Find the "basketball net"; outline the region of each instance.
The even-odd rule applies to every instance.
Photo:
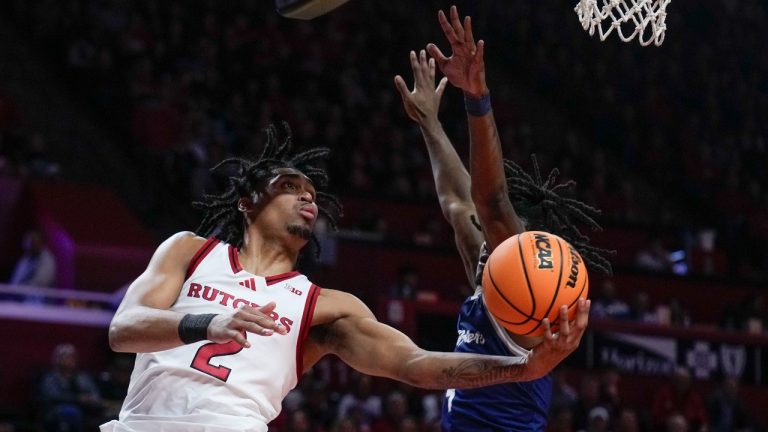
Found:
[[[647,46],[653,43],[658,47],[663,43],[666,27],[666,8],[672,0],[579,0],[575,10],[584,29],[593,37],[596,29],[602,42],[615,30],[622,41],[629,42],[637,36],[641,46]]]

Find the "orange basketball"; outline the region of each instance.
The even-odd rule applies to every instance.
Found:
[[[557,331],[559,310],[562,305],[568,306],[569,320],[573,319],[576,312],[578,299],[582,297],[586,298],[588,293],[588,276],[582,257],[569,243],[557,236],[546,232],[530,231],[509,238],[499,245],[491,254],[485,267],[483,275],[483,291],[484,301],[488,309],[498,322],[511,332],[520,335],[537,336],[543,334],[542,319],[549,318],[553,331]]]

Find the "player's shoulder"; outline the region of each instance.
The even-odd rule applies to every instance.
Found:
[[[322,288],[319,294],[318,300],[321,300],[331,302],[347,303],[365,305],[359,298],[354,295],[347,292],[342,291],[334,289]]]
[[[174,234],[167,238],[157,249],[155,253],[157,257],[170,260],[181,263],[189,263],[195,255],[204,247],[208,244],[212,244],[216,240],[211,240],[201,237],[190,231],[183,231]]]
[[[320,291],[318,298],[312,323],[313,326],[331,323],[340,319],[349,317],[372,318],[373,314],[367,306],[357,297],[347,292],[325,288]]]
[[[190,251],[195,252],[205,245],[209,240],[190,231],[182,231],[174,234],[164,241],[162,246],[164,246],[170,249],[181,251]]]

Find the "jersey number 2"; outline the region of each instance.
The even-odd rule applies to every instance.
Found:
[[[226,382],[232,370],[224,366],[215,366],[210,364],[210,360],[215,357],[238,354],[244,347],[234,340],[224,344],[218,344],[213,342],[202,345],[198,350],[191,364],[191,367]],[[243,333],[243,336],[247,338],[247,334]]]

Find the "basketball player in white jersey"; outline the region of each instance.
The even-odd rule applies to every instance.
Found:
[[[329,149],[312,149],[292,156],[290,136],[280,143],[274,127],[270,127],[264,153],[256,160],[228,159],[213,170],[234,166],[238,170],[229,179],[229,188],[219,196],[208,196],[196,206],[206,211],[198,236],[187,232],[172,236],[157,249],[146,270],[130,287],[108,330],[111,347],[116,351],[138,353],[131,383],[118,420],[102,425],[101,431],[129,432],[158,431],[212,432],[267,431],[267,424],[279,414],[283,397],[294,387],[302,374],[326,354],[334,354],[359,371],[430,389],[467,388],[540,378],[577,347],[587,321],[587,309],[582,301],[574,326],[563,325],[558,336],[552,336],[547,322],[545,342],[523,359],[420,350],[406,335],[379,322],[362,302],[349,293],[319,288],[294,269],[301,249],[310,241],[318,212],[327,215],[333,223],[333,211],[339,209],[336,199],[318,190],[326,187],[327,175],[314,164],[327,156]]]

